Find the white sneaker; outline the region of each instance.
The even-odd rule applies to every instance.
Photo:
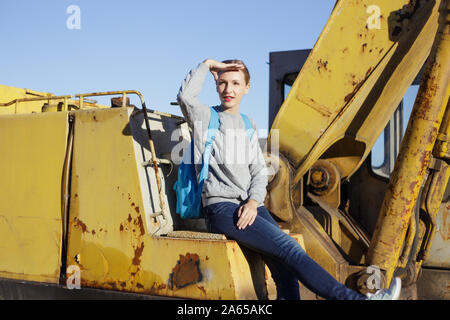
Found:
[[[401,280],[398,276],[392,280],[392,281],[389,289],[385,290],[378,290],[375,294],[371,294],[369,293],[366,295],[368,300],[398,300],[398,299],[400,295],[401,287]]]

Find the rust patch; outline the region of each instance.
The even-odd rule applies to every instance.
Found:
[[[157,289],[160,290],[166,289],[167,286],[165,284],[161,284],[159,285],[158,285]]]
[[[120,231],[123,231],[124,229],[123,225],[121,223],[120,225]]]
[[[418,182],[419,181],[415,181],[410,184],[410,188],[411,192],[414,192],[414,190]]]
[[[324,71],[328,71],[327,67],[328,65],[328,61],[322,61],[322,59],[319,59],[317,62],[317,69],[319,72],[320,74],[321,69],[326,70]]]
[[[139,227],[141,235],[144,235],[145,233],[145,229],[143,223],[142,217],[140,216],[138,216],[135,220],[135,224]]]
[[[367,46],[367,43],[363,43],[362,46],[362,52],[364,52]]]
[[[82,232],[85,233],[85,232],[89,232],[85,223],[84,223],[76,217],[74,217],[74,225],[81,228]]]
[[[352,81],[352,84],[356,85],[355,86],[352,92],[348,94],[344,97],[344,101],[347,102],[353,97],[363,84],[367,79],[369,77],[371,70],[372,72],[372,67],[369,67],[365,74],[365,78],[358,83],[357,83],[354,81]],[[355,77],[352,73],[352,79],[356,78]]]
[[[153,293],[163,290],[167,288],[166,284],[163,284],[153,283],[152,287],[150,288],[150,292],[154,292]]]
[[[448,241],[446,240],[450,240],[450,223],[449,215],[450,205],[448,204],[446,204],[444,209],[442,213],[442,228],[439,228],[439,231],[443,240]]]
[[[140,213],[139,207],[137,206],[136,205],[135,210],[137,213]]]
[[[136,287],[140,289],[143,289],[144,287],[141,283],[137,282],[139,283],[136,283]]]
[[[412,110],[411,116],[428,121],[435,121],[434,114],[429,113],[432,106],[432,102],[436,95],[438,89],[438,85],[436,81],[436,77],[427,75],[429,74],[424,74],[422,81],[426,85],[422,88],[421,86],[416,98],[416,101],[420,101],[420,105]]]
[[[206,291],[204,287],[202,286],[197,286],[197,288],[201,291],[202,291],[203,294],[206,295]]]
[[[348,102],[354,95],[359,89],[362,85],[364,83],[365,79],[363,80],[358,83],[356,83],[356,85],[353,91],[345,96],[344,99],[345,102]],[[353,83],[355,83],[354,81]]]
[[[142,241],[141,246],[136,247],[134,252],[134,256],[132,262],[132,264],[137,266],[140,265],[141,261],[141,256],[143,252],[144,247],[144,243]]]
[[[421,166],[420,172],[421,174],[428,165],[429,161],[429,156],[430,152],[428,151],[424,151],[421,156],[420,158],[420,162]]]
[[[132,220],[132,218],[130,214],[129,213],[127,220],[129,222],[133,221]]]
[[[172,289],[177,289],[185,287],[189,285],[197,283],[201,281],[202,277],[199,267],[199,256],[196,254],[186,253],[186,255],[180,255],[180,258],[177,263],[169,277],[169,282]]]
[[[433,126],[431,134],[428,135],[427,139],[430,144],[434,142],[437,136],[437,129],[438,128],[434,127]]]

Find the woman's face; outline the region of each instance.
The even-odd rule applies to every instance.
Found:
[[[223,107],[226,109],[238,109],[243,96],[248,93],[250,86],[249,84],[246,84],[244,73],[241,71],[238,70],[234,71],[227,71],[219,73],[218,78],[216,84],[217,91]]]

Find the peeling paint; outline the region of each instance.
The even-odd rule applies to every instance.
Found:
[[[134,255],[132,262],[133,265],[139,266],[141,262],[141,259],[140,259],[143,252],[144,246],[144,242],[142,242],[141,245],[135,248]]]
[[[145,234],[145,230],[143,222],[141,215],[140,215],[135,219],[135,223],[139,228],[141,236]]]
[[[169,277],[169,282],[172,289],[182,288],[187,286],[202,281],[202,276],[199,267],[199,256],[196,254],[186,253],[186,255],[180,255],[180,259],[178,260],[176,265],[173,269]]]
[[[317,62],[317,69],[320,74],[321,69],[326,70],[324,71],[329,71],[328,68],[328,61],[324,61],[321,59],[320,58]]]
[[[81,228],[81,229],[83,233],[88,232],[89,232],[87,228],[86,224],[76,217],[74,217],[74,225]]]

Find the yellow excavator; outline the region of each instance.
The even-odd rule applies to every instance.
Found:
[[[271,172],[265,204],[282,228],[299,242],[308,254],[339,281],[362,293],[372,292],[389,285],[394,276],[402,277],[402,299],[450,299],[450,230],[448,197],[449,151],[450,0],[341,0],[336,3],[329,20],[312,50],[272,53],[269,117],[271,129],[264,148],[267,165]],[[276,292],[268,270],[259,256],[242,250],[237,243],[220,234],[207,233],[203,219],[183,220],[175,213],[176,199],[173,187],[182,152],[191,138],[187,123],[182,117],[147,109],[142,95],[134,90],[101,92],[59,96],[0,84],[0,299],[117,297],[138,299],[173,298],[209,299],[275,299]],[[402,114],[401,101],[409,87],[420,79],[420,85],[404,136],[401,124]],[[373,166],[371,158],[377,138],[384,136],[384,158],[382,166]],[[299,286],[303,299],[321,299],[306,288]],[[112,95],[111,106],[101,105],[92,98]],[[140,108],[130,104],[130,96],[136,96],[141,104]]]

